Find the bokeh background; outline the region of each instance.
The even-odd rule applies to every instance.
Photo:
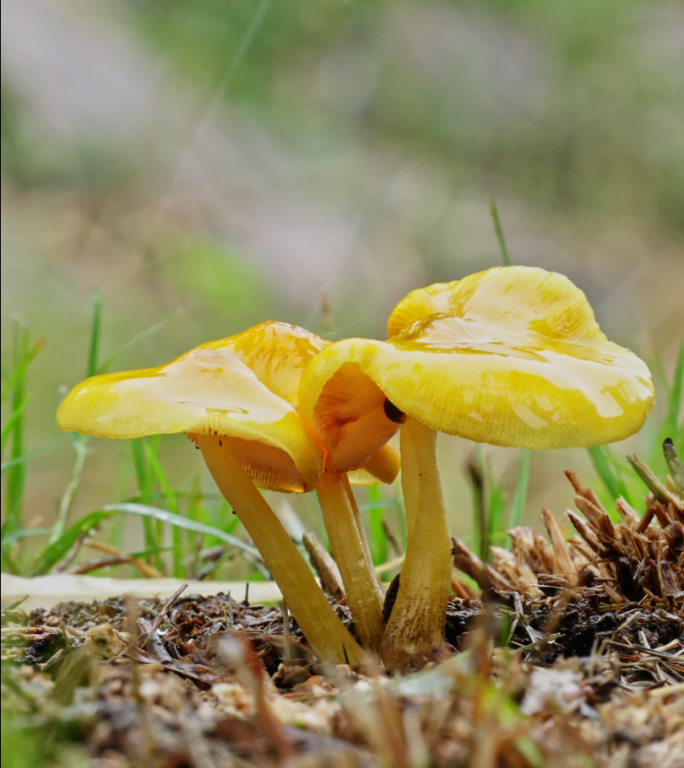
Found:
[[[3,0],[2,13],[2,357],[10,365],[12,322],[17,319],[47,343],[32,367],[27,445],[37,449],[59,436],[53,417],[61,395],[84,376],[94,286],[101,286],[104,305],[103,358],[150,325],[172,315],[172,321],[117,360],[117,369],[155,366],[202,342],[226,336],[268,318],[301,324],[332,339],[358,334],[383,337],[387,315],[409,290],[502,263],[489,211],[491,194],[497,201],[513,262],[564,272],[586,292],[608,337],[672,371],[684,324],[684,5],[676,0],[462,0],[458,2],[215,0],[128,0],[114,4],[59,0]],[[94,440],[72,514],[79,515],[131,493],[130,457],[121,443]],[[535,453],[526,521],[536,525],[543,504],[560,515],[572,500],[562,469],[576,469],[589,482],[594,474],[584,450]],[[68,441],[30,464],[25,522],[48,525],[71,474],[74,453]],[[440,459],[452,528],[466,535],[470,526],[471,495],[464,467],[473,452],[472,443],[441,436]],[[162,440],[162,456],[179,487],[201,473],[198,454],[180,437]],[[511,486],[519,452],[486,448],[496,475]],[[317,525],[312,499],[293,499],[308,526]],[[643,435],[618,448],[639,451]]]

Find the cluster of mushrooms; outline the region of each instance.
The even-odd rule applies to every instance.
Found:
[[[403,670],[417,660],[429,659],[442,643],[452,567],[451,545],[435,454],[437,431],[495,445],[536,449],[599,445],[626,438],[641,428],[655,396],[648,367],[636,355],[605,338],[583,293],[565,276],[536,268],[503,266],[412,292],[397,304],[389,318],[387,341],[354,338],[331,343],[299,327],[268,321],[231,337],[202,345],[157,368],[96,376],[77,385],[62,402],[57,415],[59,427],[101,437],[124,438],[183,432],[198,446],[217,485],[247,530],[312,648],[321,657],[357,665],[366,651],[378,655],[388,670]],[[332,551],[340,570],[359,643],[342,624],[305,561],[258,488],[287,492],[317,492]],[[351,484],[392,483],[400,471],[406,511],[407,549],[397,597],[387,625],[383,618],[384,591],[376,576]],[[400,454],[387,442],[400,430]]]

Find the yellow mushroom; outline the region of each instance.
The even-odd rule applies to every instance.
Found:
[[[608,341],[600,330],[584,294],[564,276],[535,268],[506,267],[491,269],[451,283],[439,284],[412,292],[396,306],[389,319],[387,342],[351,338],[328,346],[308,365],[300,385],[298,401],[301,416],[317,428],[330,455],[326,460],[334,463],[336,454],[351,462],[362,462],[378,448],[390,428],[386,422],[404,422],[401,429],[402,483],[407,511],[408,546],[398,595],[383,641],[383,659],[390,668],[410,666],[411,659],[426,657],[442,642],[451,568],[450,543],[435,458],[435,431],[441,431],[479,442],[536,449],[599,445],[626,438],[641,428],[655,396],[648,367],[633,353]],[[359,440],[352,425],[362,422],[376,424],[377,443]],[[340,438],[332,427],[337,419],[343,427]]]
[[[371,422],[351,426],[358,440],[378,447],[368,451],[361,461],[326,468],[322,475],[320,462],[316,465],[315,480],[313,473],[304,486],[292,490],[316,490],[335,559],[339,567],[357,633],[364,648],[379,652],[384,632],[383,606],[384,594],[377,579],[365,533],[350,484],[392,483],[398,474],[400,466],[398,452],[385,442],[398,426],[390,422],[391,429],[378,438],[378,424]],[[235,337],[232,348],[263,384],[288,403],[295,404],[300,380],[305,366],[330,343],[301,328],[272,323],[259,326]],[[243,463],[250,466],[249,457],[243,456]]]
[[[304,330],[281,323],[267,322],[229,338],[205,344],[158,368],[95,376],[74,387],[59,407],[57,419],[60,428],[108,438],[131,438],[154,434],[186,433],[197,443],[218,486],[235,511],[260,552],[308,641],[320,656],[341,662],[359,663],[363,651],[338,618],[291,539],[255,485],[269,489],[300,492],[313,489],[321,472],[321,449],[315,437],[306,428],[292,405],[304,366],[327,343]]]

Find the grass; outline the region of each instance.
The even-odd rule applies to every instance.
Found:
[[[129,440],[123,467],[126,475],[135,482],[135,494],[95,510],[73,523],[71,515],[89,454],[90,438],[74,433],[35,450],[28,450],[25,438],[26,411],[31,399],[28,389],[28,372],[45,342],[31,340],[29,329],[15,322],[12,371],[2,370],[2,404],[7,406],[7,417],[2,429],[2,472],[5,476],[5,521],[2,527],[2,569],[14,574],[45,574],[72,563],[86,536],[106,525],[110,533],[105,535],[109,547],[119,543],[122,520],[134,516],[142,520],[143,544],[134,555],[161,574],[182,578],[224,573],[238,554],[249,562],[249,578],[269,576],[256,551],[241,539],[239,522],[219,495],[203,492],[201,470],[193,470],[189,480],[190,490],[183,490],[169,477],[160,454],[160,436]],[[469,466],[473,492],[473,549],[487,560],[491,546],[510,546],[506,530],[524,523],[532,452],[521,449],[517,476],[510,488],[498,478],[481,444]],[[55,522],[51,527],[24,528],[23,502],[29,462],[68,441],[75,455],[71,476],[59,500]],[[396,515],[399,525],[395,532],[387,514],[389,508],[401,509],[401,498],[384,499],[380,486],[370,486],[367,503],[360,507],[366,518],[374,565],[383,565],[405,547],[406,535],[401,514]],[[664,438],[669,436],[682,454],[681,402],[684,374],[684,347],[682,343],[671,382],[661,373],[663,411],[660,422],[652,423],[644,458],[651,467],[663,461],[660,447]],[[622,497],[634,507],[645,490],[630,468],[628,462],[609,445],[587,449],[607,499]],[[179,316],[178,311],[139,334],[100,364],[103,322],[101,294],[97,289],[93,297],[93,310],[85,371],[88,376],[103,373],[129,348],[162,329]],[[504,263],[511,263],[495,201],[491,200],[492,216]],[[109,572],[117,576],[125,566],[118,566]],[[36,543],[46,536],[48,541],[41,549]],[[663,371],[659,361],[654,369]],[[388,570],[382,578],[392,578]]]
[[[502,225],[500,219],[496,202],[493,194],[490,198],[490,209],[495,231],[501,252],[503,262],[505,266],[511,266],[511,262],[506,242]]]
[[[385,563],[387,559],[388,547],[388,538],[383,523],[385,519],[385,507],[379,503],[382,499],[381,490],[379,486],[370,486],[368,490],[368,524],[370,531],[370,545],[372,548],[371,552],[374,564],[379,565]]]
[[[13,370],[2,370],[2,404],[7,406],[7,418],[2,429],[2,472],[5,476],[5,522],[2,528],[2,568],[12,573],[45,574],[72,561],[84,538],[93,530],[109,525],[108,544],[118,543],[117,523],[132,515],[142,519],[143,545],[135,555],[160,573],[182,579],[221,571],[239,551],[250,562],[251,576],[258,579],[267,574],[256,552],[239,538],[239,519],[230,513],[225,501],[202,491],[201,470],[190,478],[191,491],[181,491],[168,475],[159,452],[159,436],[130,440],[124,468],[137,487],[133,495],[94,511],[72,524],[70,517],[89,453],[90,438],[75,433],[35,450],[26,450],[25,421],[30,398],[27,380],[30,367],[44,345],[43,340],[32,341],[29,329],[16,322],[13,331]],[[511,546],[505,531],[524,522],[532,452],[521,449],[517,476],[510,489],[497,478],[490,459],[480,444],[469,467],[473,491],[473,549],[487,560],[491,545]],[[71,477],[58,503],[56,518],[52,528],[23,528],[23,502],[29,461],[57,447],[64,440],[68,440],[75,454]],[[681,453],[681,402],[684,374],[684,342],[678,357],[672,382],[668,382],[659,360],[653,367],[658,373],[665,406],[661,421],[649,430],[645,458],[651,466],[662,460],[660,446],[664,437],[671,437]],[[374,564],[382,565],[396,555],[389,550],[405,547],[405,531],[400,524],[395,534],[387,518],[387,508],[401,506],[401,498],[383,499],[381,487],[370,486],[367,503],[360,508],[366,517]],[[644,490],[625,459],[609,446],[590,448],[588,452],[606,497],[613,499],[621,496],[633,506]],[[101,293],[97,289],[93,296],[91,327],[85,367],[86,376],[104,373],[126,350],[163,329],[180,315],[178,311],[135,336],[101,364],[103,318]],[[490,205],[494,228],[505,266],[511,263],[496,203],[492,196]],[[48,540],[43,549],[36,549],[36,541],[47,535]]]
[[[49,541],[50,544],[57,543],[64,533],[73,504],[76,493],[79,487],[90,441],[88,436],[75,433],[69,435],[75,454],[75,460],[71,478],[63,494]],[[98,363],[102,331],[102,300],[100,288],[96,287],[93,296],[93,308],[90,338],[86,368],[86,379],[99,373]]]
[[[467,465],[471,483],[473,500],[473,517],[472,522],[473,540],[473,549],[484,561],[488,560],[491,546],[509,547],[509,541],[506,531],[522,522],[524,512],[529,474],[529,451],[523,451],[514,492],[509,507],[509,493],[505,485],[496,478],[492,468],[491,457],[485,455],[482,446],[477,446],[474,459]]]
[[[2,404],[9,402],[11,415],[2,429],[2,451],[3,461],[6,445],[10,445],[10,461],[3,465],[3,473],[7,472],[5,491],[5,522],[2,530],[3,534],[14,532],[21,523],[28,454],[25,449],[25,422],[26,408],[30,400],[27,390],[27,375],[30,364],[43,346],[41,341],[31,345],[29,330],[16,320],[13,327],[13,361],[14,369],[11,374],[2,370]]]
[[[2,430],[2,474],[6,475],[5,488],[5,521],[2,527],[1,549],[3,570],[16,574],[41,575],[72,562],[85,537],[106,524],[119,521],[125,517],[136,516],[142,520],[144,547],[136,556],[148,562],[159,572],[181,578],[194,578],[201,568],[207,568],[207,558],[216,556],[216,547],[229,548],[243,554],[258,578],[266,573],[258,552],[234,533],[240,521],[229,513],[225,503],[202,493],[199,473],[195,476],[192,493],[183,493],[176,490],[163,467],[159,454],[159,437],[129,440],[131,460],[127,467],[137,485],[137,491],[133,497],[91,512],[72,524],[70,518],[76,496],[81,484],[90,446],[90,437],[74,433],[36,450],[27,451],[25,441],[26,408],[30,400],[27,381],[30,366],[44,345],[43,339],[32,343],[29,330],[17,322],[14,326],[13,370],[2,372],[2,403],[8,407],[8,415]],[[56,519],[51,528],[24,528],[23,502],[29,462],[62,444],[65,439],[69,441],[75,454],[71,476],[57,506]],[[128,349],[164,328],[181,313],[176,312],[131,339],[104,362],[100,363],[103,321],[101,293],[98,288],[94,293],[90,335],[85,369],[86,377],[103,373]],[[47,536],[47,543],[41,548],[36,547],[35,540]],[[116,527],[112,525],[108,543],[113,546]],[[8,461],[3,460],[8,448]],[[211,511],[218,506],[220,513]]]
[[[26,575],[41,575],[73,566],[83,547],[83,540],[102,528],[105,545],[119,550],[123,520],[132,516],[141,520],[143,545],[133,555],[161,574],[183,579],[228,573],[237,554],[249,563],[249,570],[241,575],[253,580],[270,577],[257,551],[243,540],[239,521],[219,494],[202,491],[202,469],[193,469],[189,481],[190,490],[180,490],[182,484],[171,480],[161,457],[159,436],[127,440],[123,455],[124,479],[133,480],[136,489],[133,495],[93,511],[73,523],[71,516],[91,449],[91,439],[85,435],[71,433],[37,450],[27,452],[24,438],[26,409],[31,397],[27,394],[27,378],[31,364],[44,344],[42,340],[32,344],[28,329],[16,324],[14,338],[14,369],[10,372],[3,371],[2,399],[8,404],[7,419],[2,431],[3,445],[10,448],[7,462],[3,460],[2,471],[6,475],[6,519],[2,531],[2,568],[10,573]],[[22,503],[27,476],[27,467],[31,460],[67,442],[75,454],[69,482],[58,500],[55,523],[50,527],[24,528]],[[373,557],[376,566],[390,559],[390,547],[405,547],[405,532],[401,513],[397,534],[390,537],[391,524],[387,517],[388,508],[401,508],[401,498],[383,499],[380,487],[370,486],[367,504],[360,508],[367,517]],[[136,344],[163,329],[183,312],[176,312],[126,342],[102,364],[101,359],[103,316],[101,293],[97,289],[93,296],[91,324],[85,369],[86,376],[105,373],[120,356]],[[125,565],[108,567],[109,575],[123,575]],[[48,541],[41,547],[36,543],[46,537]],[[388,571],[383,577],[392,578]]]
[[[369,535],[369,543],[373,563],[376,567],[386,565],[398,556],[404,553],[406,548],[406,538],[405,519],[403,507],[403,500],[399,495],[389,499],[383,498],[382,485],[372,485],[368,487],[367,503],[360,505],[360,512],[366,515],[366,525]],[[391,581],[394,570],[390,567],[386,569],[381,569],[380,576],[383,581]],[[396,517],[391,518],[387,513],[393,509],[397,511]]]

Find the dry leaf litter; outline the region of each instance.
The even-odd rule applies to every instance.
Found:
[[[372,657],[359,668],[329,665],[314,658],[294,619],[284,624],[282,608],[239,602],[227,595],[208,597],[179,594],[167,601],[118,598],[94,603],[66,603],[48,611],[22,612],[20,606],[2,612],[3,697],[27,732],[58,734],[84,745],[87,764],[95,768],[154,767],[287,766],[291,768],[470,766],[477,768],[597,767],[614,768],[684,768],[684,505],[671,479],[666,486],[649,475],[645,514],[639,515],[622,498],[616,503],[621,520],[614,523],[593,492],[569,472],[578,512],[566,512],[577,534],[566,541],[552,513],[542,511],[548,540],[525,526],[510,530],[512,549],[493,547],[489,564],[482,561],[460,540],[454,539],[453,595],[447,611],[445,645],[415,673],[389,679]],[[331,596],[339,617],[354,632],[348,608]]]

